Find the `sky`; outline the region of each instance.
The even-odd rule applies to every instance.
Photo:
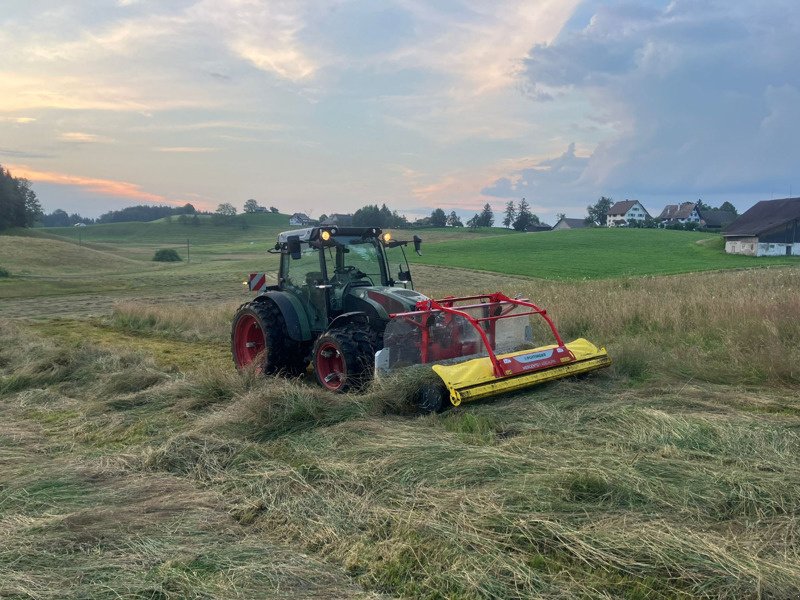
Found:
[[[89,217],[134,204],[192,204],[207,211],[226,201],[240,208],[249,197],[287,213],[304,212],[313,217],[383,203],[414,219],[439,207],[469,217],[488,202],[499,215],[507,202],[525,198],[539,217],[552,223],[558,213],[580,218],[597,198],[638,199],[656,216],[666,204],[699,199],[715,206],[729,200],[742,211],[759,200],[800,194],[800,3],[795,0],[692,0],[621,2],[610,0],[75,0],[3,0],[0,21],[0,165],[30,180],[46,212],[59,208]]]

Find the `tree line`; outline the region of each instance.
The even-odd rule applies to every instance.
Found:
[[[16,178],[0,164],[0,230],[16,227],[31,227],[41,218],[43,211],[34,191],[30,188],[30,182],[23,178]]]

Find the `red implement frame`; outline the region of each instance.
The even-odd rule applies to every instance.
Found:
[[[415,311],[393,314],[389,318],[401,318],[421,329],[421,358],[423,364],[428,363],[428,328],[425,323],[417,323],[412,317],[439,312],[459,316],[467,320],[479,334],[493,366],[494,375],[499,378],[507,375],[495,353],[495,324],[500,319],[534,315],[539,315],[547,322],[559,348],[565,346],[554,324],[545,310],[526,300],[511,298],[499,292],[491,294],[461,297],[448,297],[438,300],[429,299],[416,303]],[[496,307],[497,314],[476,318],[465,311],[466,309]],[[528,307],[529,311],[510,314],[511,310],[518,306]],[[479,301],[474,304],[455,306],[457,302]],[[487,327],[482,327],[480,323],[487,323]],[[509,309],[504,311],[504,306]]]

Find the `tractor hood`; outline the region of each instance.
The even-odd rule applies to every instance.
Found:
[[[406,312],[414,310],[417,302],[427,300],[428,297],[416,291],[400,287],[375,286],[355,287],[349,291],[349,295],[356,299],[367,303],[374,308],[382,319],[388,319],[390,314]]]

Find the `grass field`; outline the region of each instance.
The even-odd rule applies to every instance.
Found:
[[[421,263],[475,269],[550,279],[591,279],[677,273],[771,265],[798,264],[798,257],[777,257],[767,259],[725,254],[723,239],[715,234],[665,230],[635,229],[630,230],[597,228],[514,235],[501,239],[455,240],[428,246]]]
[[[193,264],[153,265],[134,237],[75,249],[38,238],[0,238],[0,263],[13,273],[0,289],[0,598],[493,598],[794,598],[800,596],[800,401],[800,268],[794,265],[749,270],[708,253],[719,240],[685,232],[653,232],[650,238],[621,237],[637,230],[602,238],[641,256],[649,245],[697,256],[689,271],[720,271],[664,276],[627,277],[608,266],[603,276],[583,257],[563,279],[536,279],[491,272],[488,247],[532,246],[564,234],[506,234],[501,238],[457,241],[425,237],[424,260],[455,261],[454,247],[471,247],[470,261],[488,261],[479,271],[417,263],[413,266],[417,288],[433,296],[500,290],[527,296],[547,307],[566,338],[584,336],[606,346],[615,364],[608,370],[580,380],[567,380],[430,416],[417,416],[407,403],[420,381],[409,372],[379,383],[361,395],[330,396],[305,380],[264,379],[232,370],[228,353],[229,315],[248,296],[240,284],[241,274],[264,264],[263,248],[250,252],[239,239],[209,240]],[[72,286],[61,300],[58,286]]]

